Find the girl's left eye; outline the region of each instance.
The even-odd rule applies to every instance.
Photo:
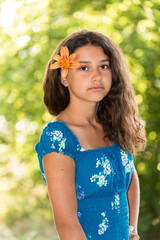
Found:
[[[107,65],[103,65],[99,68],[104,69],[108,69],[110,67]]]

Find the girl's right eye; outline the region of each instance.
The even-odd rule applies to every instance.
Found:
[[[80,70],[85,71],[89,70],[88,69],[88,67],[84,66],[82,66],[81,65]]]

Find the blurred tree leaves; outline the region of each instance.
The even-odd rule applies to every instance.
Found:
[[[52,0],[39,1],[35,0],[6,0],[1,3],[0,44],[0,67],[1,71],[0,80],[0,166],[1,185],[0,190],[1,196],[1,220],[10,228],[17,239],[24,239],[30,228],[28,224],[18,232],[16,226],[25,219],[32,223],[37,222],[31,230],[36,229],[36,233],[28,239],[40,239],[40,235],[45,235],[47,239],[53,239],[52,232],[49,236],[42,227],[43,224],[52,229],[52,216],[46,189],[39,171],[37,158],[34,150],[34,146],[38,140],[44,124],[52,119],[43,105],[42,81],[47,63],[57,43],[70,33],[85,28],[97,30],[109,36],[120,46],[124,53],[130,69],[131,80],[134,87],[141,116],[145,119],[148,139],[148,145],[144,153],[140,154],[135,161],[141,184],[141,207],[139,225],[139,231],[141,238],[146,240],[153,239],[158,240],[160,236],[159,230],[160,224],[160,128],[160,100],[159,35],[160,4],[158,0],[147,1],[143,0],[90,0],[65,0],[56,1]],[[39,221],[40,217],[44,221]]]

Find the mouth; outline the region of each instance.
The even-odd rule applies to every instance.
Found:
[[[99,86],[95,87],[88,88],[90,89],[88,90],[95,91],[102,91],[103,89],[103,87]]]

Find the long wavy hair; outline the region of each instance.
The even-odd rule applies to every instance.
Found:
[[[130,82],[128,69],[122,52],[120,49],[111,39],[104,35],[95,31],[87,30],[81,30],[70,35],[61,42],[56,49],[53,54],[60,54],[60,50],[62,46],[67,46],[71,55],[78,48],[88,44],[102,47],[105,54],[109,57],[112,74],[112,85],[109,92],[99,103],[97,114],[97,120],[102,126],[106,134],[105,138],[108,138],[112,141],[120,144],[123,150],[131,153],[135,155],[140,151],[144,150],[146,144],[145,129],[144,122],[138,115],[138,111],[133,88]],[[45,77],[43,82],[44,98],[44,102],[48,110],[52,115],[56,116],[68,106],[70,99],[68,88],[64,87],[61,82],[60,69],[52,70],[50,69],[50,65],[56,61],[51,58],[47,66]]]

